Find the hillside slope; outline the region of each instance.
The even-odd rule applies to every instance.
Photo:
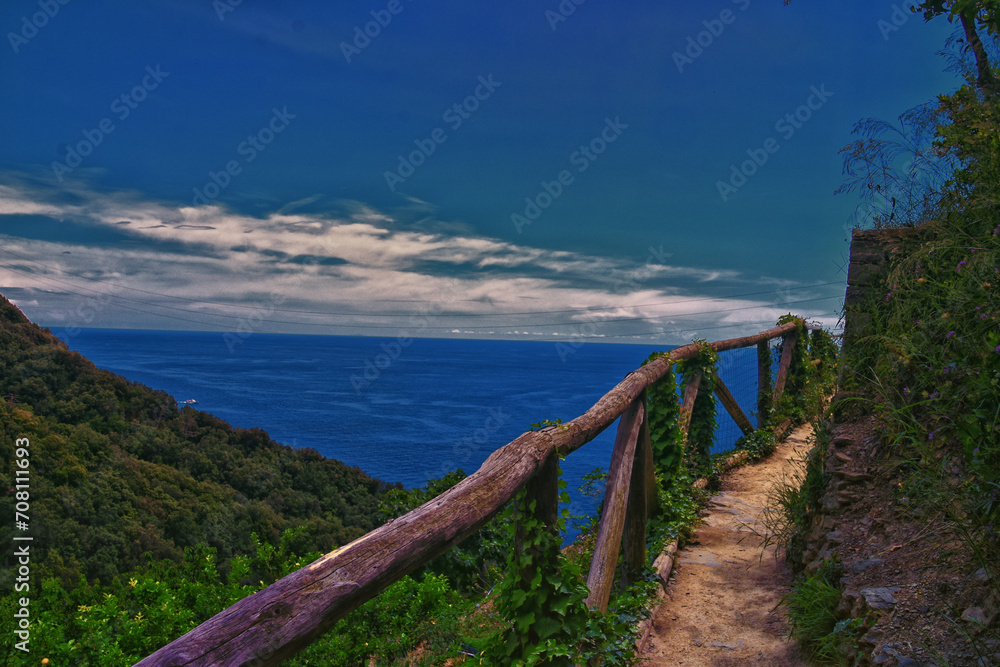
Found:
[[[275,442],[261,429],[237,429],[208,414],[186,407],[180,410],[172,397],[100,369],[31,321],[0,295],[0,472],[5,480],[14,479],[15,439],[30,439],[30,528],[35,576],[58,575],[66,585],[74,585],[81,575],[106,581],[135,568],[146,551],[156,559],[179,559],[184,547],[205,543],[218,549],[219,561],[253,550],[252,533],[273,544],[284,529],[301,526],[295,549],[326,551],[355,538],[377,526],[378,499],[388,486],[361,471],[307,449],[295,450]],[[13,525],[8,521],[0,529],[5,555],[0,586],[9,591],[14,569],[10,566]],[[12,483],[0,496],[0,515],[15,516],[15,491]]]

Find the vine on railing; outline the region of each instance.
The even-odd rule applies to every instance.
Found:
[[[787,335],[795,337],[796,343],[792,350],[792,356],[783,397],[786,404],[794,403],[796,398],[804,391],[808,376],[809,353],[808,348],[809,338],[804,319],[788,314],[778,319],[779,325],[794,321],[797,326],[795,332]]]
[[[792,427],[803,423],[819,411],[823,402],[833,392],[836,378],[833,372],[836,366],[839,349],[828,332],[816,329],[810,332],[802,319],[789,314],[779,318],[778,323],[797,322],[797,330],[788,336],[796,336],[796,343],[793,348],[785,387],[781,397],[772,407],[768,425],[773,428],[788,420]],[[779,344],[775,349],[775,355],[779,354],[782,348]]]
[[[719,360],[718,353],[704,340],[696,340],[700,350],[699,355],[676,364],[683,377],[682,384],[686,389],[695,378],[700,378],[700,384],[692,410],[686,439],[685,454],[689,469],[698,473],[707,473],[711,467],[711,449],[714,441],[717,424],[716,415],[716,403],[713,392],[716,378],[716,366]]]
[[[472,476],[396,520],[302,568],[150,655],[142,664],[152,665],[181,654],[198,656],[191,664],[217,664],[221,655],[265,656],[260,664],[274,664],[309,632],[321,631],[401,576],[403,566],[424,565],[482,529],[487,520],[508,505],[508,569],[497,589],[497,616],[489,611],[493,598],[488,593],[481,613],[489,619],[480,638],[462,652],[474,656],[483,647],[487,665],[570,665],[598,659],[603,666],[627,665],[635,652],[635,621],[643,615],[654,574],[648,556],[657,557],[667,543],[688,537],[706,491],[691,478],[712,472],[710,450],[715,430],[715,395],[745,433],[754,429],[716,371],[717,349],[728,350],[759,344],[770,354],[767,341],[784,335],[782,364],[775,385],[805,386],[802,398],[819,395],[818,366],[800,355],[810,345],[799,321],[751,336],[708,344],[702,341],[649,358],[655,366],[632,373],[584,414],[566,424],[545,420],[499,450]],[[573,452],[618,418],[619,423],[601,518],[567,553],[560,550],[560,533],[568,513],[559,509],[561,486],[556,452]],[[283,622],[266,614],[272,607],[303,622],[287,635],[277,636],[273,630]],[[350,575],[358,586],[326,588],[326,581]],[[678,405],[676,372],[683,374],[685,401]],[[811,346],[816,354],[824,350],[823,338],[814,338]],[[796,339],[801,342],[798,363],[792,364]],[[473,557],[476,572],[487,563]],[[310,591],[308,596],[289,595],[289,591]],[[484,619],[470,621],[479,628]]]
[[[585,606],[588,593],[580,563],[590,559],[588,543],[571,559],[560,551],[558,533],[538,514],[538,507],[529,490],[521,490],[508,512],[518,527],[512,529],[516,547],[508,562],[508,574],[499,588],[498,608],[511,625],[500,641],[483,654],[487,664],[522,665],[581,665],[597,659],[603,665],[627,665],[634,655],[630,623],[640,617],[645,587],[621,594],[605,615]],[[687,537],[697,516],[699,491],[692,488],[692,476],[712,476],[713,462],[710,452],[716,429],[716,390],[718,354],[706,341],[696,341],[699,354],[679,363],[646,389],[645,406],[660,512],[648,518],[647,537],[654,558],[668,541]],[[757,348],[766,359],[758,401],[763,427],[739,440],[738,447],[748,450],[750,460],[757,460],[772,452],[775,444],[775,420],[783,421],[808,411],[801,402],[825,387],[821,387],[819,365],[829,377],[837,351],[826,332],[816,331],[811,338],[803,320],[789,316],[778,323],[796,322],[797,328],[787,335],[795,337],[787,371],[786,388],[778,401],[772,403],[771,350],[766,342]],[[689,415],[685,415],[678,394],[677,372],[681,374],[683,390],[695,386]],[[545,420],[532,428],[565,427],[560,423]],[[565,509],[556,523],[561,530],[568,513]],[[654,353],[643,365],[665,356],[669,353]],[[561,500],[569,499],[562,490]],[[784,340],[776,349],[784,349]]]
[[[516,545],[507,561],[507,574],[498,587],[497,608],[511,626],[482,654],[483,664],[521,666],[549,665],[570,667],[598,659],[607,667],[631,665],[635,656],[634,629],[637,613],[614,608],[605,614],[587,608],[585,601],[589,593],[579,559],[570,558],[560,549],[561,537],[569,512],[564,507],[554,523],[547,522],[539,510],[538,499],[532,497],[528,489],[521,489],[503,515],[512,542]],[[570,501],[557,467],[559,499],[562,504]],[[628,597],[618,602],[638,610],[644,601]]]
[[[677,386],[675,368],[671,366],[670,370],[659,380],[647,389],[647,417],[654,461],[658,473],[670,478],[677,474],[683,461],[684,445],[683,433],[679,425],[680,406],[677,394]],[[643,365],[668,354],[660,352],[652,354]]]
[[[771,368],[773,363],[772,352],[769,342],[765,341],[757,345],[758,369],[758,389],[757,406],[758,428],[762,428],[769,423],[773,406],[772,394],[774,378],[772,376]]]

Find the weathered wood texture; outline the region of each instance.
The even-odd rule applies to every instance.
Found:
[[[780,362],[773,389],[773,399],[776,403],[780,398],[783,393],[788,376],[792,358],[792,354],[798,338],[793,332],[784,337]]]
[[[722,380],[717,376],[714,382],[714,392],[741,430],[744,435],[749,435],[754,429],[750,421],[746,416]]]
[[[648,432],[648,426],[644,407],[646,403],[644,391],[636,401],[642,411],[642,417],[637,434],[637,440],[634,453],[622,541],[622,557],[625,568],[622,580],[622,587],[629,587],[635,580],[636,575],[645,569],[646,561],[646,526],[648,518],[648,496],[647,473],[652,473],[651,446],[647,452],[647,443],[643,441],[643,432]]]
[[[661,584],[662,589],[666,592],[669,583],[669,579],[678,545],[678,542],[675,538],[656,559],[653,564],[653,567]]]
[[[565,457],[598,435],[625,411],[648,386],[665,375],[674,362],[698,355],[698,345],[691,344],[679,347],[631,373],[586,412],[562,426],[525,433],[493,453],[479,469],[456,486],[414,510],[337,549],[253,595],[243,599],[137,663],[143,667],[241,665],[259,667],[274,665],[309,645],[336,622],[394,582],[452,548],[495,516],[555,451]],[[744,347],[788,333],[796,327],[793,322],[755,335],[713,343],[716,352]]]
[[[587,583],[590,593],[586,601],[588,608],[598,608],[603,614],[607,609],[622,541],[634,468],[636,447],[642,422],[645,417],[645,406],[637,399],[628,408],[621,417],[608,474],[604,502]]]
[[[693,410],[702,377],[702,373],[699,371],[693,376],[691,380],[686,386],[683,394],[680,412],[680,426],[686,440],[688,434],[692,418]]]

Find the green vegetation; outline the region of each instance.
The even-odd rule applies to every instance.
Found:
[[[695,473],[708,475],[711,470],[711,448],[714,442],[717,424],[716,415],[716,401],[713,393],[716,379],[716,366],[720,358],[705,340],[698,340],[699,355],[677,363],[678,370],[683,376],[682,386],[685,391],[695,377],[700,377],[699,389],[692,408],[690,424],[687,435],[686,453],[688,467]]]
[[[789,609],[792,634],[809,653],[812,659],[822,664],[852,665],[858,648],[858,641],[868,628],[864,619],[851,619],[839,620],[838,609],[841,599],[839,580],[843,572],[842,566],[834,560],[827,560],[815,574],[800,581],[783,600]]]
[[[226,564],[234,555],[253,553],[252,534],[275,546],[282,531],[296,527],[296,550],[328,551],[378,526],[378,500],[387,486],[359,470],[320,456],[316,451],[278,445],[259,429],[234,429],[215,417],[187,407],[179,411],[173,398],[101,370],[32,323],[4,299],[0,302],[0,411],[0,469],[5,480],[14,479],[15,439],[30,439],[32,566],[36,577],[58,576],[66,587],[75,587],[81,576],[107,583],[141,565],[144,553],[152,553],[154,559],[180,561],[185,548],[204,543],[216,549],[220,563]],[[0,496],[0,513],[13,518],[15,499],[12,489]],[[0,530],[5,550],[10,548],[13,526],[9,521]],[[0,590],[11,591],[11,568],[0,572]]]
[[[499,588],[498,607],[508,624],[483,656],[486,664],[505,665],[564,665],[585,664],[589,660],[600,657],[602,664],[628,666],[635,655],[635,629],[650,593],[650,585],[634,587],[615,596],[607,614],[587,609],[585,600],[589,593],[585,580],[593,545],[565,554],[560,549],[560,532],[564,529],[568,511],[564,510],[554,526],[548,526],[534,514],[537,500],[529,501],[523,489],[506,512],[511,519],[508,538],[512,542],[520,535],[521,549],[512,551],[507,563],[507,574]],[[568,503],[569,496],[562,490],[560,500]]]
[[[850,179],[841,190],[861,194],[868,217],[890,254],[881,282],[867,288],[863,301],[847,310],[848,324],[856,324],[855,335],[844,344],[841,385],[845,398],[833,407],[838,414],[874,414],[882,437],[879,450],[901,478],[896,493],[916,515],[938,517],[964,539],[966,547],[992,576],[993,595],[997,595],[997,565],[1000,561],[1000,206],[1000,97],[994,64],[999,45],[996,0],[932,0],[918,5],[928,21],[941,14],[961,25],[964,39],[952,46],[951,64],[967,81],[959,90],[901,115],[899,126],[868,118],[857,125],[858,140],[845,149],[845,171]],[[831,563],[814,576],[799,581],[788,600],[796,633],[822,662],[846,664],[865,619],[837,620],[830,607],[838,593]],[[820,432],[820,446],[808,466],[804,487],[782,493],[787,530],[783,535],[792,562],[801,557],[804,535],[826,481],[821,468],[827,434]]]
[[[899,239],[885,273],[883,290],[874,289],[849,316],[864,324],[863,336],[850,341],[844,353],[844,388],[856,395],[850,408],[875,414],[883,425],[884,445],[906,477],[898,493],[945,513],[991,573],[1000,561],[1000,98],[995,87],[995,71],[991,55],[997,53],[997,4],[995,2],[925,2],[921,6],[928,19],[942,13],[960,19],[975,62],[957,58],[967,83],[951,95],[941,95],[936,104],[924,107],[923,120],[912,132],[919,162],[936,166],[946,177],[930,185],[923,175],[927,170],[892,171],[885,187],[900,193],[921,193],[925,206],[904,210],[905,215],[883,214],[873,219],[888,238]],[[872,184],[864,165],[886,164],[898,150],[898,143],[878,135],[859,141],[847,156],[859,191]],[[985,48],[974,48],[978,30],[986,33]],[[858,152],[860,141],[870,145],[866,152]]]
[[[0,297],[0,465],[4,479],[14,480],[15,442],[24,437],[30,442],[31,609],[38,626],[32,636],[32,649],[50,651],[50,656],[76,656],[58,664],[124,664],[126,657],[158,647],[253,590],[260,581],[274,581],[279,563],[306,562],[296,556],[332,550],[379,525],[379,501],[388,486],[355,469],[306,449],[296,450],[275,443],[260,429],[234,429],[210,415],[187,408],[180,411],[172,397],[98,369],[48,332],[29,322],[14,306]],[[0,653],[13,657],[14,524],[8,522],[0,530],[4,551],[0,580]],[[13,518],[18,498],[12,483],[0,498],[0,513]]]
[[[584,607],[588,592],[583,579],[592,555],[596,522],[591,524],[568,554],[560,553],[558,534],[533,515],[535,505],[522,492],[508,511],[510,538],[521,537],[523,549],[508,560],[507,574],[499,588],[498,608],[508,626],[484,654],[486,664],[519,665],[578,665],[597,657],[606,665],[629,665],[634,658],[634,630],[653,590],[651,562],[643,573],[631,573],[639,583],[623,590],[617,585],[607,615]],[[650,560],[654,559],[671,540],[688,540],[707,492],[693,488],[694,476],[717,477],[710,452],[716,427],[716,406],[713,393],[718,355],[706,342],[700,341],[700,354],[676,365],[685,388],[699,373],[701,378],[687,437],[681,427],[677,377],[673,368],[647,391],[647,410],[660,512],[648,521],[647,543]],[[751,453],[749,459],[758,460],[774,450],[776,425],[786,421],[794,425],[817,416],[823,402],[832,392],[836,379],[838,350],[827,333],[819,331],[810,336],[802,320],[788,316],[778,323],[797,321],[799,340],[790,370],[786,393],[776,407],[769,406],[765,426],[739,443]],[[599,470],[587,476],[588,489],[604,480]],[[544,421],[533,427],[554,426],[560,422]],[[616,577],[621,581],[623,567],[620,563]],[[646,363],[665,355],[657,352]],[[770,395],[770,387],[761,393]]]
[[[383,522],[398,517],[454,486],[466,476],[460,470],[413,490],[391,487],[309,450],[292,450],[273,442],[262,431],[233,429],[210,415],[177,406],[168,396],[99,370],[2,301],[0,308],[0,417],[0,450],[9,476],[15,438],[31,439],[32,526],[39,549],[32,552],[32,661],[46,657],[54,664],[118,666],[135,662],[239,600]],[[435,665],[474,657],[482,665],[580,664],[599,656],[605,665],[628,665],[634,657],[635,632],[654,589],[652,570],[625,573],[620,564],[607,614],[585,608],[586,581],[598,525],[593,517],[575,545],[564,551],[559,546],[566,510],[553,526],[542,525],[522,492],[507,510],[457,547],[398,582],[339,622],[334,629],[290,661],[289,665]],[[693,477],[707,470],[702,455],[685,455],[685,449],[707,452],[716,417],[711,388],[717,356],[709,350],[681,368],[686,377],[702,371],[702,403],[693,410],[690,445],[680,430],[677,380],[673,370],[647,392],[660,512],[648,524],[650,561],[671,539],[687,539],[697,519],[700,492],[692,488]],[[0,633],[5,665],[24,664],[12,647],[15,598],[0,596]],[[769,430],[747,439],[747,448],[762,455],[774,438]],[[0,504],[12,516],[15,497],[9,493]],[[532,428],[564,428],[560,421],[544,420]],[[598,486],[604,475],[595,471],[590,481]]]
[[[45,657],[54,665],[107,666],[130,665],[234,603],[315,559],[319,552],[296,557],[292,547],[299,538],[295,529],[286,531],[278,547],[257,542],[254,556],[235,556],[224,573],[216,560],[216,550],[203,545],[185,549],[182,562],[149,560],[135,572],[108,585],[83,583],[67,591],[58,578],[45,579],[32,604],[33,624],[31,637],[32,665]],[[374,654],[390,662],[407,658],[418,644],[434,656],[460,654],[465,648],[464,639],[475,635],[476,629],[465,627],[476,606],[451,588],[446,576],[429,573],[421,578],[405,577],[360,608],[323,637],[286,664],[294,665],[363,665]],[[12,632],[7,625],[14,612],[13,599],[0,599],[4,633]],[[2,665],[27,664],[8,646]],[[407,661],[407,665],[441,663]]]

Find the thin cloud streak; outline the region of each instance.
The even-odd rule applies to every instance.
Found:
[[[627,260],[536,248],[485,237],[406,229],[396,218],[354,201],[346,213],[319,215],[293,212],[318,198],[305,198],[264,217],[247,216],[216,205],[192,207],[147,200],[134,193],[100,193],[78,183],[70,186],[72,203],[53,204],[42,186],[11,179],[12,185],[0,185],[0,235],[7,226],[3,216],[42,216],[87,229],[113,231],[118,241],[103,246],[66,240],[55,232],[48,238],[0,236],[0,288],[44,325],[232,330],[250,312],[257,312],[260,331],[394,336],[418,315],[433,320],[422,326],[421,335],[547,337],[580,336],[583,324],[591,337],[621,338],[638,332],[664,340],[683,327],[746,326],[748,330],[789,311],[779,304],[816,298],[822,291],[804,290],[789,297],[789,283],[771,279],[755,280],[736,271]],[[835,304],[828,300],[810,303],[796,312],[822,314],[828,323]],[[99,301],[101,308],[82,324],[74,313],[87,301]],[[728,296],[768,290],[775,291],[752,298]],[[711,284],[718,298],[704,288]]]

